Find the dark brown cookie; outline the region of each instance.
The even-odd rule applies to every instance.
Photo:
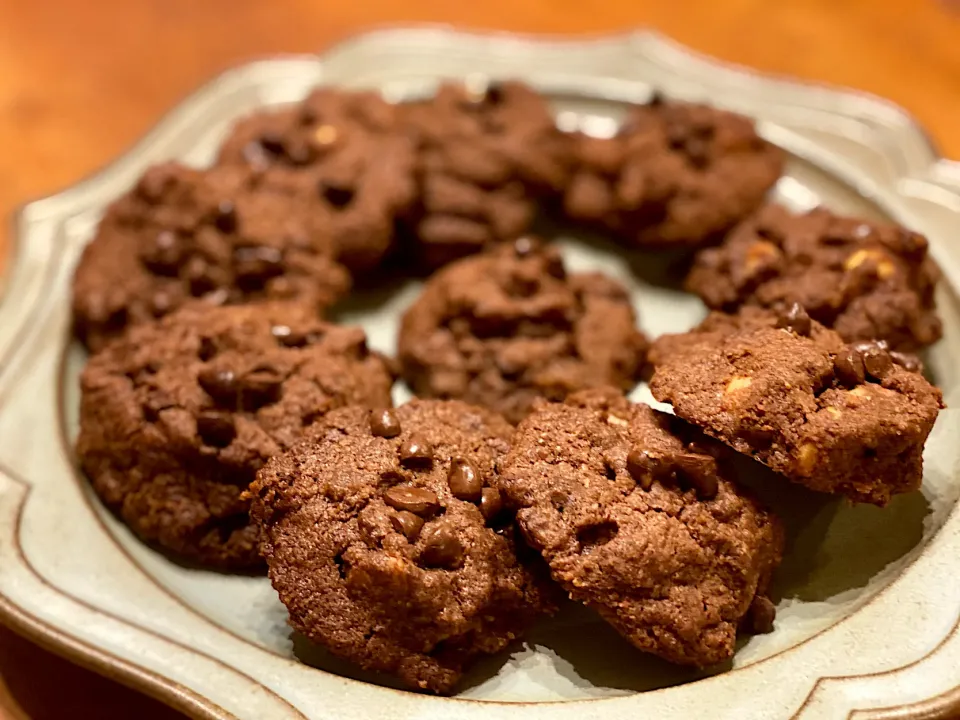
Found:
[[[408,131],[418,140],[418,174],[421,197],[421,208],[411,227],[415,253],[427,267],[432,268],[499,243],[508,242],[529,229],[540,197],[558,195],[569,179],[569,143],[557,127],[544,98],[523,83],[508,80],[478,87],[451,83],[442,85],[432,99],[400,105]]]
[[[517,561],[512,525],[493,482],[498,462],[508,450],[512,427],[494,413],[458,402],[414,400],[392,412],[348,408],[329,413],[292,451],[274,458],[261,470],[252,488],[252,516],[262,529],[262,549],[273,582],[296,630],[335,653],[365,668],[395,675],[412,687],[444,694],[451,691],[468,663],[479,655],[497,652],[514,640],[538,614],[551,609],[548,586]]]
[[[517,428],[512,449],[501,467],[500,486],[512,507],[517,508],[517,522],[528,543],[543,554],[555,580],[575,599],[595,609],[633,645],[675,663],[708,666],[732,657],[737,629],[758,594],[762,594],[781,557],[783,538],[779,521],[728,479],[722,464],[704,449],[724,450],[690,426],[644,405],[631,404],[612,390],[590,390],[570,397],[565,404],[542,404]]]
[[[719,247],[700,252],[685,284],[711,308],[731,311],[744,304],[768,307],[794,303],[803,305],[812,318],[837,331],[847,341],[883,339],[895,350],[914,350],[931,344],[941,337],[941,323],[935,312],[934,292],[940,273],[927,251],[926,238],[897,226],[840,216],[821,208],[796,216],[781,206],[770,204],[737,227]]]
[[[697,425],[736,450],[752,456],[796,482],[819,491],[843,495],[855,501],[884,505],[892,495],[918,489],[922,481],[922,449],[942,405],[940,391],[924,379],[909,356],[888,351],[884,342],[827,346],[815,323],[806,333],[795,327],[758,327],[737,332],[664,358],[651,379],[651,391],[658,400],[672,403],[677,415]]]
[[[172,162],[148,169],[134,189],[110,206],[94,237],[82,255],[74,277],[73,308],[76,334],[93,351],[134,325],[162,316],[197,298],[214,305],[266,299],[302,301],[322,310],[349,290],[349,275],[332,257],[324,230],[310,213],[277,194],[263,191],[248,171],[236,167],[199,171]]]
[[[188,307],[155,323],[142,324],[91,358],[81,377],[82,394],[77,455],[101,499],[143,538],[200,564],[228,568],[259,566],[256,532],[247,519],[248,502],[240,497],[266,459],[292,445],[304,427],[334,408],[347,404],[389,405],[392,380],[381,358],[367,351],[363,332],[357,328],[339,327],[314,319],[308,310],[294,306],[266,304],[215,308]]]
[[[559,251],[527,236],[513,244],[457,263],[436,273],[428,282],[421,296],[404,316],[399,338],[399,355],[403,376],[416,395],[429,397],[456,398],[495,409],[514,423],[521,421],[537,398],[561,400],[571,392],[600,385],[613,385],[626,392],[635,385],[642,370],[647,341],[636,325],[636,318],[625,289],[616,281],[597,273],[566,275]]]
[[[410,211],[416,197],[414,142],[398,128],[397,108],[374,92],[319,88],[297,105],[276,110],[259,112],[237,122],[221,149],[218,163],[246,167],[256,172],[264,186],[288,195],[298,204],[303,204],[325,230],[336,259],[356,273],[374,269],[393,248],[396,222]]]
[[[811,339],[829,349],[834,349],[843,345],[843,341],[837,333],[812,320],[801,305],[782,306],[776,310],[751,306],[743,306],[734,314],[713,311],[698,325],[688,332],[662,335],[652,342],[647,358],[648,366],[655,367],[673,357],[703,345],[716,346],[722,338],[738,332],[761,328],[793,328],[804,330]],[[919,368],[919,359],[914,358]]]
[[[783,152],[757,135],[752,122],[743,116],[703,105],[658,100],[632,109],[615,138],[597,138],[573,134],[577,170],[565,191],[564,204],[568,217],[593,223],[618,235],[626,244],[644,247],[695,247],[715,243],[727,230],[758,207],[783,171]]]

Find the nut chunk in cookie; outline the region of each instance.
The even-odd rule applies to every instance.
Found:
[[[248,168],[264,187],[287,195],[290,207],[298,206],[307,210],[325,230],[325,237],[337,260],[357,274],[376,267],[393,248],[395,223],[410,211],[416,198],[415,169],[416,154],[413,139],[399,130],[397,108],[375,92],[320,87],[297,105],[255,113],[237,122],[220,150],[218,164]]]
[[[294,449],[269,461],[252,487],[252,516],[262,530],[262,550],[273,582],[296,630],[335,654],[367,669],[395,675],[411,687],[439,693],[450,693],[471,659],[503,649],[539,614],[552,609],[549,585],[517,560],[512,524],[494,482],[498,463],[508,450],[513,427],[495,413],[456,401],[413,401],[395,410],[348,408],[329,413]]]
[[[772,608],[762,595],[781,555],[783,539],[779,521],[730,480],[715,457],[704,449],[724,450],[687,424],[647,406],[630,403],[614,391],[598,389],[572,395],[565,404],[542,404],[517,428],[512,449],[502,466],[500,486],[528,543],[543,555],[554,578],[573,598],[593,608],[636,647],[676,663],[707,667],[732,657],[738,627],[756,603]]]
[[[664,101],[657,96],[651,103],[631,109],[618,134],[611,138],[572,134],[575,174],[565,190],[564,203],[567,216],[612,231],[624,244],[642,247],[699,247],[717,242],[728,229],[759,207],[783,171],[783,152],[759,136],[749,118],[708,106]]]
[[[260,566],[256,532],[248,519],[248,503],[241,495],[267,458],[289,447],[309,424],[334,408],[349,404],[389,405],[392,378],[381,358],[369,352],[361,329],[340,327],[314,319],[309,310],[277,303],[211,308],[191,306],[154,323],[142,324],[92,357],[81,375],[80,432],[76,447],[80,463],[101,499],[144,539],[202,565],[236,569]]]
[[[350,278],[345,269],[335,261],[315,217],[278,194],[261,190],[249,172],[238,168],[196,170],[173,162],[149,168],[133,189],[110,206],[92,241],[86,246],[75,273],[73,291],[73,312],[76,334],[93,351],[134,325],[161,317],[197,298],[213,305],[268,300],[310,302],[318,311],[332,304],[349,290]]]
[[[769,204],[734,229],[721,246],[700,252],[686,281],[687,288],[699,295],[710,308],[731,311],[745,304],[771,308],[799,302],[813,319],[837,331],[848,342],[884,339],[893,350],[914,350],[930,345],[940,338],[943,329],[935,309],[934,290],[941,273],[928,253],[928,241],[921,235],[897,226],[836,215],[822,207],[797,216],[779,205]]]
[[[489,83],[444,83],[433,98],[399,105],[408,133],[418,141],[418,177],[421,197],[420,208],[411,225],[415,252],[421,262],[430,268],[508,241],[530,229],[540,199],[559,195],[569,178],[569,143],[557,126],[545,99],[531,88],[515,80]]]
[[[884,342],[824,344],[825,329],[809,320],[779,328],[768,326],[742,330],[664,359],[657,367],[649,387],[659,401],[672,403],[675,413],[740,452],[752,456],[793,481],[819,491],[843,495],[854,501],[885,505],[892,495],[915,490],[922,484],[922,450],[942,405],[940,392],[919,373],[916,358],[888,349]]]
[[[636,318],[626,290],[616,281],[598,273],[566,274],[559,251],[526,236],[512,244],[473,258],[465,259],[440,271],[428,281],[421,296],[405,314],[399,337],[399,357],[404,378],[418,396],[460,399],[494,409],[516,424],[527,414],[537,397],[560,401],[571,392],[601,385],[613,385],[626,392],[636,384],[643,365],[648,341],[636,325]]]

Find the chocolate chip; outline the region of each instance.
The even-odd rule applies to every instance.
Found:
[[[384,502],[392,508],[405,511],[424,517],[435,514],[440,508],[439,498],[432,490],[411,486],[395,486],[386,490],[383,495]]]
[[[398,417],[394,410],[388,408],[372,410],[370,414],[370,422],[371,432],[376,436],[387,438],[392,438],[398,436],[401,432],[401,425]]]
[[[531,255],[538,251],[542,246],[542,241],[538,238],[529,235],[525,235],[516,239],[513,244],[513,248],[514,252],[517,257],[526,257]]]
[[[862,384],[865,380],[865,371],[862,353],[852,346],[846,346],[834,359],[834,373],[839,381],[843,384],[852,387]]]
[[[302,333],[293,331],[289,326],[283,325],[275,325],[271,327],[271,333],[280,345],[287,347],[303,347],[306,343],[306,336]]]
[[[473,502],[480,501],[482,497],[483,481],[475,465],[465,458],[454,458],[451,462],[448,478],[448,482],[452,493],[456,498]]]
[[[268,153],[275,155],[282,155],[285,149],[283,136],[278,133],[271,131],[266,131],[259,136],[258,141],[261,148]]]
[[[559,253],[550,253],[546,259],[546,270],[549,275],[557,279],[562,280],[566,278],[566,271],[563,262],[563,260]]]
[[[187,281],[192,295],[200,297],[216,289],[217,284],[209,265],[202,257],[194,256],[189,259],[184,268],[183,276]]]
[[[266,280],[283,272],[283,254],[280,249],[268,246],[243,246],[235,249],[233,253],[234,270],[238,278],[238,283],[242,286],[253,284],[262,285]]]
[[[236,232],[238,225],[238,218],[234,204],[228,200],[223,200],[218,205],[214,217],[214,224],[222,233],[229,234]]]
[[[714,498],[718,491],[717,466],[716,460],[708,455],[685,453],[673,456],[672,460],[677,469],[679,476],[693,487],[700,499],[708,500]]]
[[[767,597],[760,595],[756,595],[750,605],[745,621],[747,631],[753,634],[766,634],[773,631],[776,614],[776,607]]]
[[[633,449],[627,456],[626,464],[628,472],[643,490],[648,491],[652,486],[654,480],[664,477],[668,472],[668,467],[660,456],[642,449]]]
[[[660,107],[666,103],[666,97],[658,89],[653,89],[646,103],[646,106],[651,107]]]
[[[409,541],[415,542],[424,524],[424,520],[415,514],[405,510],[401,510],[390,516],[390,521],[394,529],[405,536]]]
[[[327,181],[321,181],[319,184],[319,192],[322,198],[328,203],[335,208],[340,209],[344,208],[352,202],[355,194],[354,190],[348,187],[331,183]]]
[[[216,344],[212,338],[204,336],[200,338],[198,350],[198,357],[203,361],[207,361],[213,358],[217,353],[217,348]]]
[[[252,412],[264,406],[277,402],[280,398],[284,377],[277,369],[269,366],[260,366],[243,375],[240,380],[240,404],[243,409]]]
[[[414,436],[403,442],[399,449],[399,454],[401,465],[408,467],[420,467],[429,466],[433,459],[433,449],[429,442],[422,438]]]
[[[778,315],[776,327],[788,330],[800,336],[809,336],[812,328],[811,320],[803,306],[795,302],[787,308],[782,309]]]
[[[223,406],[232,407],[236,406],[239,398],[240,388],[236,375],[232,370],[210,367],[205,367],[199,373],[197,378],[201,388],[219,404]]]
[[[427,567],[454,569],[460,566],[463,560],[463,547],[452,528],[443,522],[439,522],[432,527],[428,527],[423,533],[423,548],[420,554],[420,561]]]
[[[893,361],[888,351],[884,348],[878,345],[872,345],[862,350],[862,355],[864,367],[867,375],[878,380],[883,380],[893,367]]]
[[[141,252],[140,257],[144,265],[154,273],[164,276],[176,276],[182,259],[182,249],[174,233],[166,230],[157,233]]]
[[[223,448],[228,446],[236,436],[236,429],[232,417],[226,414],[213,412],[203,412],[197,418],[197,432],[203,442],[208,446]]]
[[[496,518],[503,510],[503,502],[501,494],[496,488],[486,487],[482,491],[479,509],[486,521],[490,522]]]
[[[905,353],[893,350],[890,354],[891,358],[895,364],[899,365],[905,369],[912,372],[923,372],[923,364],[919,358],[915,355],[910,353]]]

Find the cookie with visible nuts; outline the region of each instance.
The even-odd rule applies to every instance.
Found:
[[[611,231],[627,245],[645,247],[699,247],[717,242],[727,230],[757,208],[783,172],[783,152],[758,136],[750,119],[709,106],[669,101],[656,97],[652,103],[632,108],[618,134],[609,139],[577,134],[570,136],[574,147],[575,173],[565,189],[564,208],[567,216]]]
[[[813,319],[838,332],[848,342],[884,339],[894,351],[912,351],[932,344],[942,335],[941,322],[935,311],[934,292],[940,273],[927,251],[927,240],[921,235],[895,225],[839,216],[821,207],[798,216],[778,205],[768,205],[734,229],[721,246],[700,252],[686,281],[687,288],[699,295],[710,308],[731,312],[746,304],[770,308],[799,302]]]
[[[417,175],[420,191],[420,206],[410,224],[414,256],[429,269],[502,243],[508,243],[531,228],[539,200],[559,195],[569,178],[569,142],[558,129],[544,97],[519,81],[481,83],[444,83],[432,98],[399,106],[407,132],[418,141]]]
[[[156,322],[139,325],[90,359],[81,377],[80,434],[76,444],[79,461],[101,499],[144,539],[200,564],[231,569],[258,567],[257,534],[248,517],[248,503],[241,495],[267,458],[291,446],[306,427],[332,409],[349,404],[389,407],[392,379],[382,358],[368,351],[361,329],[342,327],[316,320],[306,308],[276,304],[211,308],[187,307]]]
[[[276,110],[260,111],[238,121],[220,149],[218,164],[245,168],[256,174],[262,186],[287,196],[291,205],[304,206],[324,229],[334,257],[356,274],[375,269],[394,248],[395,225],[411,211],[417,196],[415,179],[416,151],[413,139],[400,128],[397,107],[383,99],[378,93],[325,87],[314,90],[301,103]]]
[[[197,299],[212,306],[264,300],[297,300],[321,310],[345,294],[351,284],[348,272],[334,260],[323,226],[305,208],[260,187],[248,171],[238,168],[196,170],[173,162],[149,168],[132,190],[112,204],[83,253],[75,273],[73,289],[73,315],[76,334],[92,350],[97,350],[132,326],[161,317]]]
[[[792,480],[818,491],[843,495],[854,501],[885,505],[893,495],[919,489],[922,479],[922,449],[942,406],[941,393],[918,372],[919,364],[914,357],[890,351],[883,341],[846,344],[826,341],[832,334],[812,321],[809,333],[767,325],[748,327],[662,358],[650,382],[651,391],[658,400],[672,403],[675,413],[738,451],[752,456]]]
[[[467,665],[480,655],[497,652],[519,636],[536,616],[553,608],[549,583],[519,561],[511,516],[505,511],[495,483],[499,462],[508,450],[513,429],[504,419],[490,411],[455,401],[415,400],[386,414],[350,407],[327,414],[294,449],[269,461],[251,488],[253,517],[262,530],[262,549],[275,588],[289,611],[291,626],[333,653],[368,669],[395,675],[411,687],[439,693],[451,692]]]
[[[737,629],[757,594],[762,594],[782,554],[783,534],[778,520],[732,482],[721,456],[724,449],[688,424],[644,405],[632,404],[612,389],[594,389],[573,395],[563,404],[542,404],[518,426],[512,449],[501,466],[500,487],[510,506],[517,509],[517,522],[527,542],[544,556],[554,578],[573,598],[593,608],[636,647],[676,663],[707,667],[732,657]]]
[[[399,358],[404,379],[418,396],[460,399],[497,410],[513,423],[521,421],[537,398],[561,400],[571,392],[601,385],[613,385],[626,392],[635,385],[642,370],[647,344],[646,338],[636,326],[636,317],[624,286],[600,273],[566,274],[559,250],[524,236],[513,244],[454,264],[436,273],[404,316],[399,337]]]

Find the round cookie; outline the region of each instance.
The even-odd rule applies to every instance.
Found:
[[[500,484],[525,538],[545,559],[555,580],[575,599],[592,607],[637,648],[673,662],[704,667],[731,658],[738,628],[742,622],[756,630],[771,630],[771,603],[761,596],[782,554],[783,532],[777,519],[731,481],[723,464],[713,455],[722,449],[682,421],[643,405],[631,404],[614,390],[580,392],[562,404],[542,404],[518,426],[511,451],[502,464]]]
[[[393,247],[397,220],[409,213],[416,198],[415,166],[416,156],[413,139],[399,130],[397,109],[375,92],[319,88],[295,106],[252,114],[236,124],[222,146],[217,163],[249,168],[259,175],[264,186],[290,195],[305,205],[327,231],[336,259],[356,274],[375,268]]]
[[[636,318],[626,291],[618,282],[598,273],[566,274],[559,251],[530,238],[522,238],[513,245],[460,261],[436,273],[427,283],[420,297],[404,314],[398,344],[403,377],[417,396],[455,398],[497,410],[513,423],[521,421],[537,398],[561,400],[571,392],[600,385],[613,385],[626,392],[635,385],[642,369],[648,341],[636,326]]]
[[[149,168],[133,189],[110,206],[92,241],[86,246],[75,272],[72,303],[76,335],[93,351],[132,326],[164,315],[197,298],[214,305],[266,299],[302,301],[322,310],[349,290],[349,274],[334,260],[323,229],[309,213],[278,194],[263,191],[248,171],[240,168],[197,170],[173,162]]]
[[[432,268],[499,243],[509,242],[530,228],[540,199],[558,196],[569,179],[569,142],[558,129],[543,96],[516,80],[481,84],[444,83],[431,99],[399,105],[407,129],[418,141],[418,177],[422,204],[410,227],[418,262]]]
[[[552,610],[549,587],[518,561],[510,516],[503,512],[500,495],[492,486],[498,462],[508,450],[512,427],[492,412],[459,402],[414,400],[394,411],[347,408],[328,413],[293,449],[268,461],[252,486],[252,516],[262,530],[262,549],[273,582],[296,630],[335,654],[368,669],[395,675],[411,687],[439,693],[450,692],[469,661],[482,654],[498,652],[515,639],[538,614]]]
[[[894,225],[839,216],[822,207],[798,216],[779,205],[769,204],[734,229],[721,246],[700,252],[685,283],[689,290],[699,295],[709,307],[730,312],[743,305],[770,307],[800,303],[813,319],[837,331],[847,342],[885,340],[893,350],[912,351],[933,344],[943,333],[935,308],[934,293],[940,272],[927,252],[927,241],[923,236]]]
[[[248,502],[240,497],[266,459],[285,449],[300,437],[303,428],[333,409],[348,404],[389,405],[392,379],[382,359],[368,351],[360,328],[340,327],[314,319],[308,310],[282,303],[212,308],[197,306],[185,308],[154,323],[142,324],[91,358],[81,377],[80,434],[76,444],[79,461],[99,496],[141,537],[183,557],[208,566],[239,569],[258,566],[257,535],[248,518]]]
[[[715,243],[731,227],[759,206],[782,173],[784,156],[779,149],[761,138],[748,118],[705,105],[666,101],[657,96],[649,104],[632,107],[618,134],[609,139],[577,134],[570,136],[577,169],[564,194],[564,205],[567,216],[611,231],[628,245],[644,247],[697,247]]]

